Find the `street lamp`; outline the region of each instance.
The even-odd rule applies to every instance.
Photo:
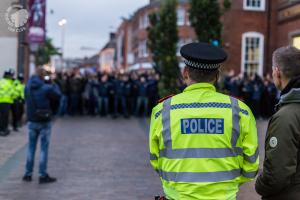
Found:
[[[58,24],[61,28],[61,66],[63,69],[64,54],[65,37],[65,27],[67,23],[67,20],[63,18],[64,19],[61,19],[58,23]]]

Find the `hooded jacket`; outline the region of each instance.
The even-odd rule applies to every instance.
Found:
[[[52,110],[52,106],[54,101],[59,101],[60,97],[61,97],[61,93],[57,85],[51,84],[46,84],[40,77],[36,76],[32,76],[32,77],[29,81],[25,89],[25,96],[27,108],[27,117],[30,122],[39,122],[37,121],[39,120],[35,119],[34,114],[38,108],[39,109]]]
[[[256,191],[262,196],[264,200],[300,200],[300,76],[290,81],[287,87],[282,92],[280,100],[277,106],[277,111],[271,119],[268,128],[265,143],[265,158],[263,171],[256,181]]]

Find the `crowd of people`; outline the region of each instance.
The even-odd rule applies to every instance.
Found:
[[[100,116],[111,116],[112,118],[123,117],[128,118],[132,116],[141,117],[146,117],[150,115],[152,109],[160,98],[159,94],[158,83],[160,79],[160,75],[154,71],[137,71],[129,73],[124,72],[102,73],[83,71],[79,69],[73,69],[63,72],[57,72],[53,77],[49,76],[49,81],[56,84],[60,88],[62,95],[60,102],[55,103],[58,105],[52,105],[58,116],[62,116],[66,115],[71,116],[81,115]],[[222,77],[217,86],[218,90],[243,100],[252,110],[256,118],[268,118],[274,113],[274,109],[279,97],[279,93],[274,84],[270,75],[263,76],[263,78],[257,75],[250,76],[244,75],[235,76],[233,71]],[[16,95],[9,94],[10,98],[3,97],[0,103],[1,115],[1,134],[8,134],[7,121],[9,109],[11,109],[13,118],[13,127],[16,131],[20,123],[21,115],[23,115],[24,93],[19,90],[24,90],[23,80],[23,76],[14,77],[14,71],[7,71],[2,81],[1,91],[3,94],[14,91],[18,91]],[[180,88],[184,89],[185,85]]]
[[[276,88],[273,82],[272,78],[269,74],[263,77],[256,74],[250,76],[244,75],[235,76],[233,71],[228,74],[224,78],[221,84],[221,89],[225,92],[229,93],[229,95],[233,96],[245,102],[251,109],[253,113],[256,118],[268,118],[272,116],[275,111],[275,106],[277,103],[280,96],[279,92]]]
[[[159,94],[158,83],[160,78],[159,74],[152,71],[148,71],[125,73],[116,72],[110,73],[82,73],[78,68],[64,73],[60,72],[56,74],[55,82],[60,88],[63,94],[58,112],[59,116],[70,115],[72,116],[77,115],[105,116],[110,115],[114,118],[121,116],[127,117],[134,116],[149,116],[152,109],[156,104],[159,99]],[[230,72],[221,79],[217,86],[220,91],[243,100],[250,107],[257,118],[269,118],[274,112],[274,108],[278,100],[279,94],[272,80],[272,76],[268,75],[261,77],[256,74],[249,76],[245,75],[234,76],[235,72]],[[185,88],[184,84],[181,88]]]
[[[147,117],[150,113],[151,109],[156,103],[159,98],[158,91],[158,83],[160,76],[156,73],[152,71],[144,72],[122,73],[82,73],[78,68],[64,73],[60,72],[56,74],[55,82],[60,88],[63,95],[59,108],[58,113],[59,116],[69,115],[71,116],[78,115],[105,116],[110,115],[114,118],[121,116],[128,118],[131,116],[142,116]]]

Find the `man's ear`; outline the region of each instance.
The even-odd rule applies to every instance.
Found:
[[[187,66],[185,66],[183,72],[183,78],[184,80],[188,80],[189,79],[189,75]]]
[[[281,80],[282,76],[282,74],[280,73],[282,73],[278,67],[275,67],[275,75],[276,75],[278,80]]]
[[[220,73],[221,73],[219,69],[216,75],[216,83],[218,83],[220,77]]]

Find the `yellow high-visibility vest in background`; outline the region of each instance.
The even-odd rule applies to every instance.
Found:
[[[0,80],[0,103],[5,103],[12,104],[14,99],[13,100],[14,93],[14,89],[13,80],[4,78]]]
[[[20,99],[24,100],[25,98],[25,86],[21,81],[17,80],[16,80],[13,82],[14,86],[14,90],[13,97],[14,101],[16,99]]]
[[[175,200],[235,200],[240,185],[246,182],[253,180],[257,174],[259,166],[258,141],[256,122],[251,110],[242,102],[232,97],[218,93],[213,85],[206,83],[198,83],[187,87],[183,93],[172,97],[157,105],[153,110],[151,118],[151,123],[149,140],[151,164],[158,173],[161,179],[164,191],[168,199]]]

